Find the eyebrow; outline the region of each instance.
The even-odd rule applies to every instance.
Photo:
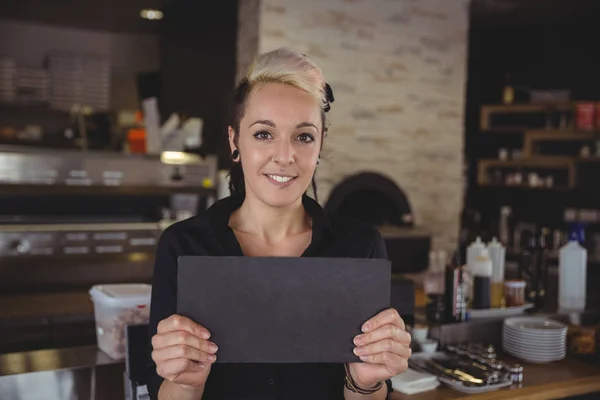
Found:
[[[254,125],[259,124],[266,125],[274,128],[277,126],[276,125],[273,121],[269,120],[258,120],[248,126],[251,127]],[[318,131],[318,127],[314,124],[309,122],[303,122],[296,125],[295,129],[298,129],[306,127],[314,127]]]

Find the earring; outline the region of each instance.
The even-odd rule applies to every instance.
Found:
[[[234,162],[235,161],[238,159],[239,155],[239,151],[236,149],[232,152],[231,157],[231,158]]]

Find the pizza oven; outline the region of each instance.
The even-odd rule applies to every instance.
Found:
[[[404,191],[390,179],[378,173],[363,172],[346,178],[334,187],[324,207],[326,212],[337,217],[346,217],[355,219],[375,225],[380,231],[385,240],[389,258],[392,263],[392,273],[396,274],[424,272],[427,268],[431,241],[430,235],[422,229],[416,227],[409,198]]]

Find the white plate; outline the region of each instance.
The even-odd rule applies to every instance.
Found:
[[[503,337],[501,342],[511,345],[515,347],[521,347],[527,349],[536,350],[543,350],[541,351],[547,350],[562,349],[566,348],[566,341],[551,343],[549,345],[543,342],[535,343],[511,339],[513,338]]]
[[[503,332],[504,335],[509,335],[514,337],[518,337],[529,338],[537,340],[545,340],[543,341],[562,339],[566,338],[567,332],[563,333],[551,335],[546,335],[534,333],[526,332],[516,331],[509,329],[504,329]]]
[[[520,348],[517,348],[507,345],[502,347],[504,350],[513,353],[518,353],[522,355],[528,356],[532,358],[549,358],[566,355],[566,350],[561,350],[553,352],[542,352],[532,351]]]
[[[527,335],[539,337],[558,337],[566,335],[568,331],[567,329],[562,330],[546,331],[541,331],[532,330],[521,328],[515,328],[510,326],[504,325],[503,328],[503,332],[510,332],[521,335]]]
[[[507,351],[507,353],[512,355],[524,361],[531,363],[547,363],[561,360],[565,358],[565,356],[561,356],[544,358],[536,358],[526,355],[524,355],[516,353],[512,353]]]
[[[527,350],[527,351],[532,352],[542,352],[547,353],[554,352],[565,351],[566,347],[564,344],[560,344],[553,346],[538,346],[530,345],[518,342],[511,341],[503,338],[503,347],[509,347]]]
[[[508,348],[516,350],[522,351],[533,354],[558,354],[566,351],[565,345],[554,349],[546,348],[533,348],[525,346],[521,346],[517,345],[507,342],[502,342],[503,348]]]
[[[534,340],[536,339],[520,336],[514,336],[506,334],[502,336],[503,340],[508,340],[516,343],[517,344],[530,345],[536,347],[547,347],[562,346],[567,342],[566,337],[562,338],[551,339],[542,339]]]
[[[565,356],[567,354],[566,350],[561,350],[554,352],[540,352],[532,351],[520,348],[517,348],[507,345],[503,346],[503,350],[508,353],[515,354],[533,359],[546,359]]]
[[[521,334],[527,334],[541,336],[545,337],[548,336],[558,336],[566,334],[568,330],[567,328],[563,329],[549,330],[538,330],[526,328],[520,328],[509,325],[504,325],[503,328],[504,331],[509,331]]]
[[[553,342],[562,341],[566,340],[567,334],[555,335],[543,335],[533,334],[521,332],[515,332],[508,330],[504,330],[502,334],[503,337],[519,338],[520,339],[534,341]]]
[[[508,307],[502,308],[478,309],[468,309],[469,319],[478,319],[500,317],[504,317],[518,315],[523,314],[525,310],[532,308],[535,304],[529,303],[521,306]]]
[[[505,320],[504,325],[509,327],[527,331],[538,332],[538,333],[545,332],[558,332],[566,331],[568,327],[563,323],[543,317],[513,317]]]
[[[515,349],[507,347],[503,347],[504,351],[511,354],[520,356],[521,357],[525,357],[531,359],[537,359],[541,360],[559,358],[566,356],[566,352],[548,353],[537,353],[527,352],[520,349]]]

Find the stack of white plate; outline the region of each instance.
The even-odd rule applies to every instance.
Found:
[[[505,352],[528,362],[537,363],[543,363],[561,360],[566,356],[567,325],[544,317],[515,317],[505,319],[503,329],[503,348]]]

